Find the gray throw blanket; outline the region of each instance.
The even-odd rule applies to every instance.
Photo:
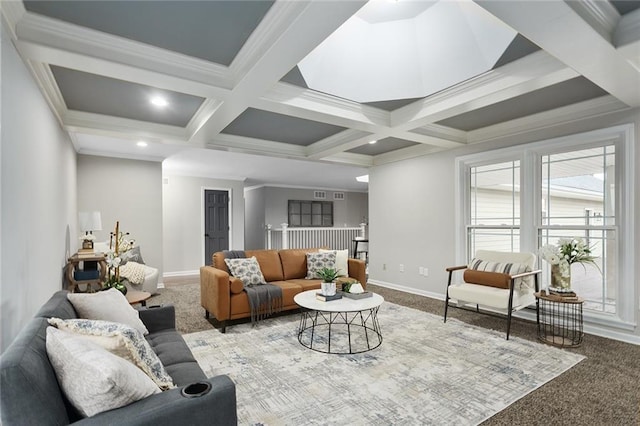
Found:
[[[244,284],[244,290],[247,294],[250,306],[251,315],[251,319],[253,326],[258,321],[268,316],[281,311],[283,306],[282,295],[282,290],[280,287],[266,283],[260,284]],[[237,259],[246,258],[245,252],[241,250],[226,250],[222,252],[226,259]]]

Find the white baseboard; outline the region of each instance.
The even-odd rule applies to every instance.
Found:
[[[188,276],[199,275],[199,270],[193,270],[191,271],[184,271],[164,272],[163,274],[163,278],[177,277]]]
[[[589,324],[585,319],[584,329],[585,333],[637,345],[640,345],[640,336],[633,335],[604,328],[594,324]],[[368,282],[383,287],[421,296],[423,296],[438,300],[444,301],[445,295],[443,294],[430,292],[383,281],[370,279]],[[514,313],[513,316],[535,322],[536,320],[535,311],[520,310]]]

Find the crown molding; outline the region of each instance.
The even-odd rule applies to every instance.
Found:
[[[636,10],[625,15],[621,18],[613,36],[613,45],[619,48],[629,44],[635,44],[637,45],[640,39],[640,9],[636,9]],[[639,50],[635,53],[640,56]]]
[[[579,1],[566,1],[567,5],[582,18],[596,31],[606,40],[611,43],[612,41],[612,35],[621,17],[613,5],[609,1],[593,0],[581,0]]]
[[[276,1],[271,7],[260,23],[255,29],[235,57],[229,67],[231,80],[234,85],[241,81],[257,63],[263,55],[287,29],[290,24],[303,12],[308,5],[304,2]]]
[[[187,134],[184,128],[174,126],[152,123],[129,119],[85,112],[70,110],[66,110],[62,116],[65,129],[70,132],[78,132],[90,134],[112,136],[126,139],[141,138],[150,138],[161,141],[176,141],[183,142],[187,141]]]
[[[18,39],[41,45],[74,52],[86,56],[99,58],[153,71],[161,69],[163,73],[177,77],[228,89],[232,84],[228,68],[214,63],[125,38],[39,15],[27,12],[17,26]]]
[[[362,154],[353,153],[345,152],[340,152],[333,155],[328,156],[323,158],[322,161],[327,162],[343,164],[352,165],[352,166],[371,167],[374,165],[373,160],[373,156]]]
[[[505,100],[511,97],[520,95],[579,76],[577,72],[567,67],[555,58],[543,51],[539,51],[506,65],[466,81],[419,101],[401,108],[391,113],[391,126],[408,130],[420,127],[485,106]]]
[[[138,154],[122,153],[116,153],[107,151],[88,149],[81,148],[75,152],[80,155],[87,155],[107,157],[114,158],[118,158],[130,160],[137,160],[157,162],[161,162],[165,160],[165,158],[156,156]]]
[[[307,156],[312,159],[321,159],[365,144],[372,140],[373,134],[352,129],[348,129],[314,143],[306,147]]]
[[[214,140],[207,142],[206,147],[212,149],[219,149],[233,152],[250,153],[276,157],[280,157],[302,159],[306,159],[305,150],[306,147],[278,142],[252,138],[222,133],[216,136]]]
[[[22,1],[0,1],[0,10],[2,14],[5,23],[13,40],[17,40],[17,35],[16,31],[18,22],[20,22],[23,18],[26,13],[26,10],[23,5]]]
[[[63,117],[66,111],[67,111],[66,104],[59,90],[54,77],[48,65],[30,60],[25,61],[42,93],[45,99],[49,105],[60,124],[64,126]]]
[[[443,150],[446,148],[424,145],[417,145],[378,155],[373,157],[373,162],[375,166],[406,160],[417,157],[438,152]]]
[[[319,114],[332,120],[332,124],[346,126],[353,126],[365,131],[375,131],[379,126],[388,127],[390,123],[390,116],[389,112],[342,98],[337,97],[313,90],[300,87],[286,83],[278,82],[258,100],[263,107],[303,115],[299,118],[306,118],[311,112],[315,115]]]
[[[411,132],[423,135],[446,139],[464,144],[468,143],[467,142],[467,132],[449,127],[440,125],[439,124],[431,123],[418,128],[414,128]]]
[[[196,132],[205,124],[222,104],[222,101],[214,99],[209,99],[204,100],[202,104],[193,116],[187,125],[186,130],[189,136],[190,140]]]
[[[618,112],[630,109],[630,107],[611,95],[607,95],[601,97],[562,107],[521,118],[475,130],[468,132],[469,143],[479,143],[488,141],[499,138],[513,136],[519,134],[570,123],[611,113]]]

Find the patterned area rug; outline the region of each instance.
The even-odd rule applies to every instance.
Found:
[[[229,327],[225,335],[216,330],[188,334],[184,337],[207,376],[228,374],[236,384],[239,424],[290,425],[332,425],[339,424],[362,425],[415,424],[461,425],[478,424],[583,360],[583,356],[541,344],[516,338],[506,341],[503,333],[475,327],[451,319],[445,324],[439,316],[385,302],[378,314],[384,339],[381,346],[369,352],[353,355],[328,355],[305,348],[297,341],[298,315],[293,315],[265,320],[256,327],[246,324]]]

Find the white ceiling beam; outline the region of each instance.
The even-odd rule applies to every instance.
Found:
[[[266,140],[227,134],[219,134],[214,140],[210,141],[206,144],[207,148],[224,150],[234,152],[239,152],[257,154],[270,156],[302,159],[306,158],[306,147],[302,146]]]
[[[155,142],[184,143],[187,139],[187,133],[184,128],[173,126],[146,122],[118,117],[109,116],[98,114],[69,110],[67,110],[62,117],[65,129],[70,132],[76,132],[122,138],[126,139],[137,138],[146,138]]]
[[[555,57],[631,107],[640,106],[640,73],[623,57],[618,53],[613,45],[563,1],[520,1],[516,2],[476,0],[479,5]]]
[[[313,49],[347,20],[366,2],[359,0],[346,2],[327,2],[323,1],[301,2],[289,2],[292,16],[287,27],[279,29],[279,35],[267,50],[261,53],[253,65],[232,90],[232,97],[221,106],[212,117],[192,138],[196,140],[212,140],[230,123],[267,90],[277,82]]]
[[[578,73],[564,65],[544,52],[540,51],[452,87],[422,100],[406,106],[391,113],[391,124],[393,128],[408,130],[423,126],[499,102],[577,77]]]
[[[24,41],[16,41],[16,47],[24,59],[40,62],[121,80],[201,97],[208,97],[223,100],[230,94],[229,90],[190,80],[168,75],[160,72],[147,70],[124,64],[112,62],[106,59],[92,57],[60,49]]]

